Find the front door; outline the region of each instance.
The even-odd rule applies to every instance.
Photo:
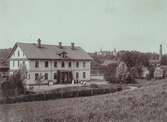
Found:
[[[58,71],[58,82],[59,84],[63,84],[72,83],[72,72],[70,71]]]

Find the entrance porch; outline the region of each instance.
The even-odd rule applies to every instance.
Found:
[[[71,84],[73,79],[72,71],[60,70],[57,72],[58,77],[57,82],[59,84]]]

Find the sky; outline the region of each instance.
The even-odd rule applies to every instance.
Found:
[[[6,48],[13,47],[16,42],[24,42],[35,43],[39,37],[42,41],[42,43],[49,44],[58,44],[58,42],[62,42],[65,45],[69,45],[73,42],[87,51],[92,52],[100,50],[108,50],[112,51],[115,47],[118,50],[134,50],[146,52],[159,52],[159,45],[163,43],[163,49],[166,54],[167,50],[167,0],[0,0],[0,48]]]

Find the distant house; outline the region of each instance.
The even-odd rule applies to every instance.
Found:
[[[101,51],[97,52],[97,55],[105,56],[109,55],[113,55],[113,52],[111,51],[107,51],[99,50]]]
[[[149,61],[149,65],[152,66],[159,66],[160,64],[160,60],[158,59],[150,59]]]
[[[107,59],[105,60],[104,61],[101,65],[103,66],[114,65],[112,64],[117,65],[118,65],[118,61],[114,59],[113,60],[109,59],[111,60]]]
[[[92,59],[81,47],[75,46],[73,42],[70,46],[63,46],[61,42],[59,42],[59,45],[53,45],[41,44],[40,38],[36,44],[32,43],[16,43],[12,50],[12,51],[9,57],[10,63],[10,73],[11,75],[15,73],[15,71],[16,71],[22,68],[22,66],[25,66],[27,71],[26,78],[27,84],[36,85],[39,78],[41,78],[43,83],[51,82],[59,84],[67,83],[71,83],[74,81],[86,80],[90,80],[90,68]]]
[[[144,78],[148,78],[148,77],[150,74],[150,72],[147,67],[142,67],[142,76],[140,77]]]
[[[0,78],[6,78],[8,76],[9,66],[8,64],[4,63],[0,63]]]
[[[160,67],[163,71],[163,77],[167,77],[167,65],[161,65]]]
[[[8,56],[10,53],[11,49],[0,49],[0,78],[6,78],[8,76],[9,66],[9,62],[6,60]]]
[[[154,78],[158,79],[163,78],[164,72],[163,74],[163,69],[160,67],[156,67],[154,73]]]
[[[157,78],[163,78],[167,77],[167,66],[165,65],[161,65],[163,66],[156,67],[154,73],[154,77]]]

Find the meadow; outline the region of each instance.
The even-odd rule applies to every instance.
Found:
[[[148,122],[166,122],[167,114],[167,99],[167,80],[158,80],[156,81],[150,81],[141,87],[137,89],[133,90],[127,90],[115,93],[108,94],[96,96],[64,99],[44,101],[35,102],[31,102],[12,104],[0,105],[0,122],[7,122],[11,121],[18,122],[58,122],[118,122]]]

